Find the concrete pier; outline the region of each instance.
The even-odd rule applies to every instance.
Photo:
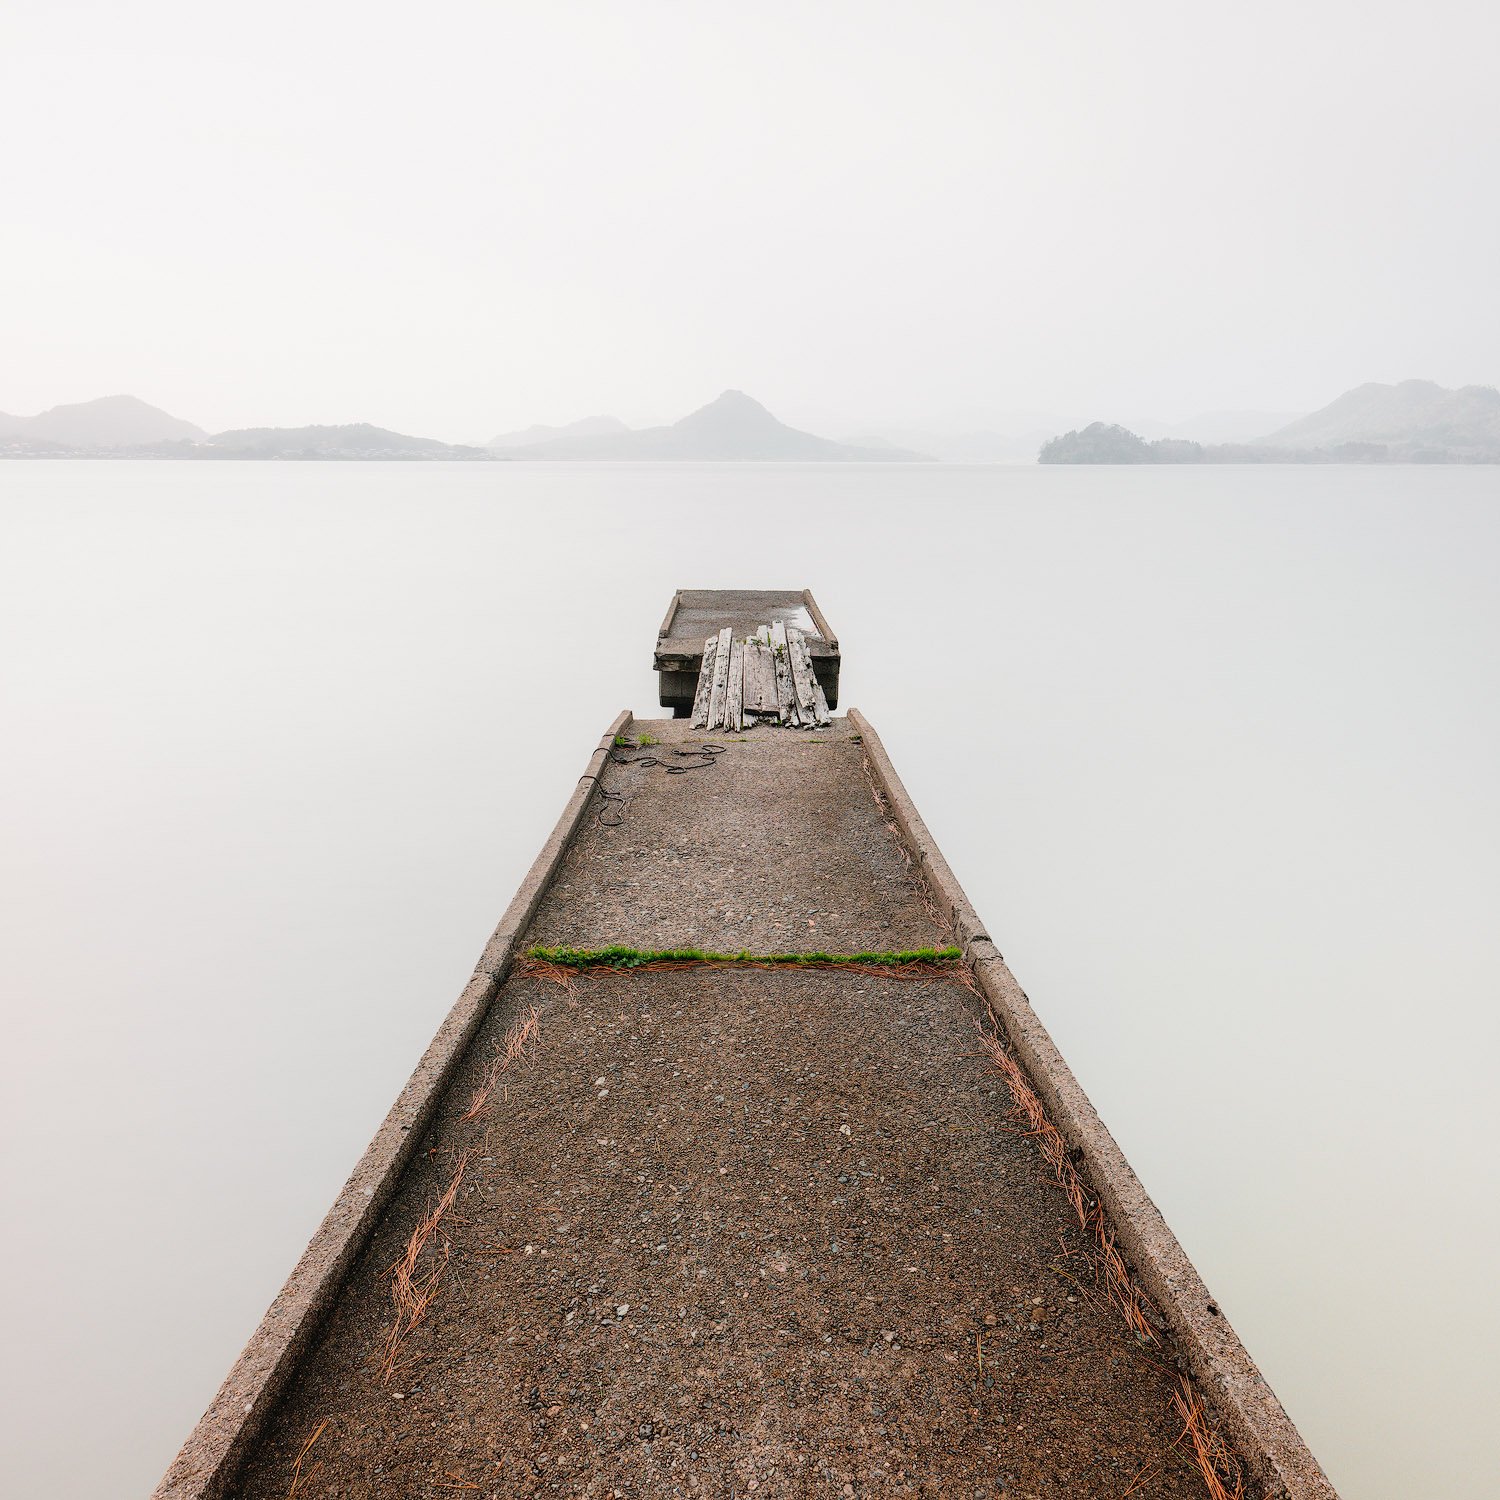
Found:
[[[477,973],[276,1304],[157,1493],[161,1497],[653,1495],[1189,1496],[1328,1497],[1334,1493],[1067,1070],[936,849],[868,723],[855,713],[816,733],[762,726],[736,737],[622,715],[601,740],[555,833],[483,955]],[[760,967],[729,963],[561,970],[526,957],[536,947],[712,950],[723,954],[896,954],[957,944],[963,963]],[[1064,1143],[1052,1157],[1027,1098]]]

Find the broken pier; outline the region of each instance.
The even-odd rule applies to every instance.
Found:
[[[613,722],[469,983],[302,1259],[156,1493],[166,1498],[739,1495],[1332,1497],[1332,1489],[1068,1070],[942,858],[867,720],[835,716],[837,643],[808,596],[726,594],[681,591],[657,647],[665,704],[678,656],[662,649],[679,614],[700,655],[690,689],[671,682],[674,718]],[[772,646],[799,607],[835,664],[815,675],[826,710],[804,729],[764,687],[746,702],[743,648],[738,727],[695,720],[694,700],[713,700],[719,639]]]

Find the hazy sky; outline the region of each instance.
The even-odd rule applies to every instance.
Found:
[[[888,422],[963,426],[1018,407],[1076,416],[1183,415],[1218,408],[1310,409],[1358,381],[1423,376],[1448,384],[1500,381],[1500,87],[1500,7],[1478,3],[1155,4],[603,3],[257,4],[0,0],[0,410],[20,413],[125,390],[206,426],[363,420],[454,440],[481,440],[501,428],[609,411],[633,423],[672,419],[730,385],[749,390],[786,418],[837,432]]]

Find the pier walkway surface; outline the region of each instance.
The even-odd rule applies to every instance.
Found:
[[[826,732],[761,727],[742,736],[709,735],[680,721],[631,721],[628,745],[596,759],[578,823],[390,1195],[257,1429],[211,1491],[241,1497],[663,1496],[1200,1497],[1208,1493],[1178,1403],[1182,1388],[1169,1350],[1132,1332],[1098,1273],[1099,1253],[979,1037],[993,1024],[963,970],[714,966],[559,971],[524,958],[532,945],[832,954],[938,948],[955,939],[874,781],[857,721],[837,718]]]

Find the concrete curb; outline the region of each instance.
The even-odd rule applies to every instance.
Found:
[[[868,719],[853,709],[847,719],[859,734],[876,777],[932,895],[947,917],[1014,1052],[1060,1133],[1076,1151],[1115,1229],[1119,1245],[1139,1283],[1164,1316],[1199,1390],[1222,1432],[1268,1500],[1336,1500],[1338,1495],[1216,1303],[1041,1023],[929,833]]]
[[[493,1001],[519,942],[587,809],[614,738],[632,722],[631,711],[622,711],[605,733],[551,835],[536,858],[482,954],[478,966],[286,1282],[154,1494],[153,1500],[218,1500],[230,1482],[386,1206],[416,1144],[431,1121],[449,1080]]]

